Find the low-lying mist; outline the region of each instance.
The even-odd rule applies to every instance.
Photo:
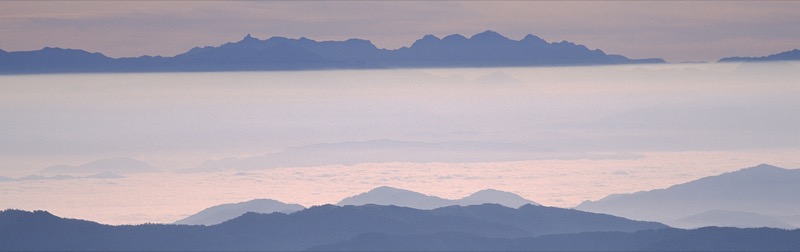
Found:
[[[795,169],[800,148],[800,63],[767,64],[676,64],[575,67],[256,72],[29,75],[0,76],[0,140],[1,208],[43,208],[93,216],[111,223],[135,223],[141,221],[171,221],[212,205],[265,197],[306,205],[326,203],[382,185],[393,185],[448,197],[488,188],[510,190],[542,204],[568,207],[611,194],[651,189],[764,163]],[[92,161],[117,157],[139,159],[161,173],[111,174],[84,173],[70,177],[22,177],[33,174],[59,175],[49,167],[68,167],[73,171]],[[82,211],[108,205],[103,213]],[[185,188],[167,194],[166,188]],[[294,172],[310,172],[309,178]]]

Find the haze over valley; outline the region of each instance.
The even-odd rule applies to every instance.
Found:
[[[800,14],[800,2],[786,1],[0,1],[0,198],[0,251],[671,251],[800,251]]]
[[[270,72],[30,75],[2,76],[2,112],[7,128],[2,134],[2,208],[45,209],[64,216],[88,219],[110,224],[154,222],[171,223],[211,206],[265,198],[308,206],[335,203],[341,199],[382,186],[391,186],[456,200],[487,187],[512,192],[546,206],[571,207],[612,194],[652,190],[765,163],[787,168],[800,167],[797,160],[800,119],[797,113],[799,89],[793,80],[800,79],[797,62],[780,63],[672,64],[583,67],[431,69]]]

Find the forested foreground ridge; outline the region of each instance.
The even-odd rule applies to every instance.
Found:
[[[693,251],[705,250],[722,251],[744,250],[757,251],[800,251],[800,230],[717,228],[704,228],[691,230],[675,229],[659,223],[636,221],[613,216],[552,207],[525,205],[516,209],[494,204],[470,206],[452,206],[428,210],[379,205],[345,206],[326,205],[313,207],[289,214],[280,213],[264,214],[249,213],[217,225],[207,226],[156,224],[113,226],[82,220],[61,218],[44,211],[6,210],[0,213],[0,250],[22,250],[31,251],[54,250],[101,250],[114,251],[147,250],[170,251],[257,251],[348,250],[443,250],[498,250],[597,251],[618,250],[627,251],[650,250]]]

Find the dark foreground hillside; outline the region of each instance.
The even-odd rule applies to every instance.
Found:
[[[305,250],[584,250],[800,250],[800,230],[709,228],[694,230],[671,229],[659,223],[635,221],[613,216],[558,208],[528,205],[515,209],[489,204],[473,206],[454,206],[430,210],[422,210],[392,206],[367,205],[361,206],[317,206],[290,214],[277,213],[267,214],[249,213],[218,225],[204,226],[153,224],[130,226],[110,226],[88,221],[61,218],[44,211],[7,210],[0,213],[0,251],[41,251],[45,250],[104,251],[236,251]]]
[[[630,233],[620,232],[593,232],[573,234],[549,235],[532,238],[505,239],[499,238],[489,238],[460,233],[441,233],[430,235],[407,235],[365,234],[351,240],[331,245],[316,247],[310,250],[339,251],[372,251],[391,250],[414,251],[798,251],[800,247],[800,230],[793,231],[767,228],[751,229],[709,227],[694,230],[666,229],[639,231]]]

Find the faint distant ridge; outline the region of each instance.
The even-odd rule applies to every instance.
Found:
[[[505,161],[526,160],[537,157],[535,153],[539,153],[542,149],[522,144],[481,142],[429,142],[401,141],[386,139],[357,141],[317,144],[293,147],[284,150],[280,152],[244,158],[229,158],[207,161],[199,166],[181,170],[181,172],[202,172],[229,169],[238,169],[242,170],[255,169],[263,169],[283,167],[298,167],[337,164],[347,165],[363,163],[406,162],[418,162],[422,163],[437,162],[485,162],[500,159]],[[310,156],[315,158],[309,160]]]
[[[203,210],[195,214],[175,222],[175,224],[196,225],[216,225],[237,217],[249,212],[267,214],[276,212],[285,213],[292,213],[306,208],[298,204],[287,204],[279,201],[268,199],[256,199],[248,201],[237,203],[217,205]]]
[[[574,208],[585,211],[610,214],[633,219],[657,221],[673,226],[690,228],[709,225],[743,227],[800,227],[800,223],[796,217],[800,215],[800,182],[800,169],[786,169],[766,164],[761,165],[719,175],[706,177],[667,188],[628,194],[612,195],[597,201],[586,201]]]
[[[146,56],[127,58],[111,58],[99,53],[92,53],[81,50],[46,47],[42,50],[10,52],[0,50],[0,73],[11,74],[40,73],[123,72],[182,72],[205,71],[259,71],[282,70],[352,69],[408,68],[429,67],[495,67],[518,66],[556,66],[663,63],[663,59],[632,59],[619,55],[609,55],[598,49],[591,50],[585,46],[565,41],[551,43],[533,35],[528,35],[521,40],[513,40],[488,30],[468,38],[458,34],[449,35],[441,39],[432,35],[427,35],[407,47],[394,50],[380,49],[367,40],[359,39],[350,39],[343,41],[317,41],[305,38],[294,39],[277,37],[261,40],[248,35],[239,41],[216,46],[197,47],[173,57],[159,57]]]
[[[800,60],[800,49],[795,49],[793,50],[779,53],[766,56],[756,57],[729,57],[720,59],[718,62],[760,62],[783,61],[795,61]]]
[[[338,205],[366,205],[370,204],[381,205],[391,205],[428,210],[448,206],[458,205],[465,206],[470,205],[497,204],[512,208],[518,208],[526,204],[539,205],[534,202],[512,193],[491,189],[482,190],[459,200],[451,200],[387,186],[382,186],[361,194],[346,198],[339,202]],[[195,214],[175,222],[175,224],[196,225],[216,225],[248,213],[262,213],[266,214],[275,212],[290,213],[306,209],[302,205],[294,204],[287,204],[279,201],[268,199],[256,199],[251,201],[213,206],[203,210]]]
[[[122,174],[128,174],[152,172],[158,171],[158,169],[143,161],[131,158],[121,158],[114,158],[102,159],[75,166],[69,165],[60,165],[52,166],[42,169],[39,173],[46,174],[53,174],[60,175],[64,174],[75,175],[84,175],[95,174],[99,175]]]
[[[791,225],[774,217],[767,216],[762,214],[738,211],[716,210],[710,211],[690,216],[670,222],[677,226],[684,227],[697,227],[716,226],[739,227],[769,227],[787,229],[796,229],[797,227]]]
[[[497,204],[512,208],[517,208],[527,204],[536,205],[540,205],[535,202],[525,199],[518,195],[508,192],[491,189],[482,190],[464,198],[455,200],[446,199],[435,196],[426,195],[421,193],[386,186],[382,186],[361,194],[349,197],[340,201],[337,205],[365,205],[369,204],[384,205],[390,205],[415,208],[418,209],[434,209],[449,206],[458,205],[463,206],[474,205],[478,205],[487,203],[492,204]]]
[[[48,167],[41,170],[36,174],[15,178],[0,176],[0,182],[40,180],[59,180],[82,179],[114,179],[125,178],[125,175],[153,172],[158,172],[158,169],[143,161],[131,158],[121,158],[112,158],[96,160],[80,165],[57,165]]]
[[[0,182],[24,181],[43,180],[60,180],[83,179],[114,179],[125,178],[125,176],[110,172],[103,172],[99,173],[81,176],[65,175],[62,174],[50,176],[34,175],[30,175],[18,178],[15,178],[0,176]]]

